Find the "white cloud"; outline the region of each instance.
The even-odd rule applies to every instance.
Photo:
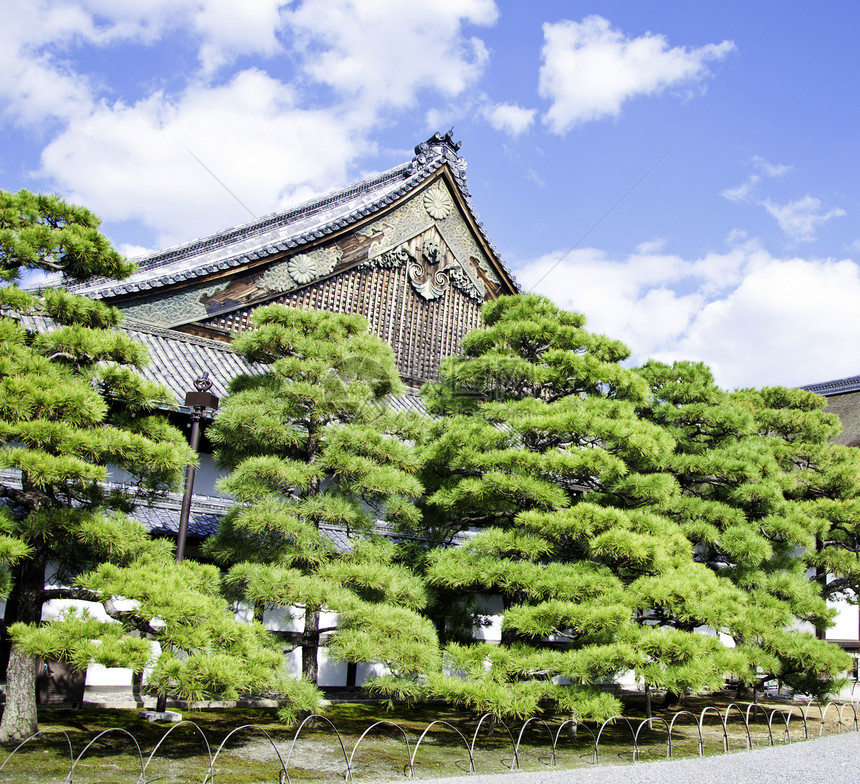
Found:
[[[845,209],[837,208],[823,212],[821,200],[807,195],[799,199],[782,204],[775,203],[768,199],[760,203],[777,221],[781,229],[795,241],[804,242],[815,240],[816,230],[833,218],[846,215]]]
[[[856,304],[860,295],[860,268],[853,262],[793,258],[779,259],[760,253],[750,258],[742,283],[728,296],[710,303],[698,314],[688,334],[677,347],[685,356],[706,356],[726,385],[733,386],[780,384],[795,385],[829,380],[858,373],[856,345],[860,344],[860,321],[856,317]]]
[[[484,115],[491,126],[495,129],[511,136],[517,136],[528,130],[533,123],[536,112],[536,109],[527,109],[515,104],[498,103],[484,109]]]
[[[120,244],[115,248],[124,256],[128,259],[132,259],[147,255],[157,250],[158,249],[131,244]]]
[[[3,22],[0,26],[0,102],[2,113],[14,121],[26,124],[39,124],[50,118],[65,119],[90,108],[91,100],[88,84],[63,63],[55,63],[49,54],[39,51],[38,46],[53,38],[59,43],[88,27],[88,18],[73,7],[52,8],[27,0],[11,0],[11,7],[3,7]]]
[[[799,385],[857,374],[860,321],[856,317],[856,304],[860,299],[860,266],[852,261],[773,257],[752,241],[724,252],[689,261],[673,255],[636,254],[617,260],[596,249],[579,249],[553,268],[561,253],[551,254],[525,264],[515,272],[526,290],[537,281],[536,290],[552,298],[560,306],[586,314],[589,329],[623,340],[633,351],[633,361],[638,364],[651,357],[667,362],[682,359],[702,360],[711,366],[722,386]]]
[[[655,239],[640,243],[636,248],[637,255],[644,255],[653,254],[662,252],[665,248],[667,243],[665,238],[655,238]]]
[[[489,55],[483,43],[465,32],[467,25],[491,25],[498,15],[494,0],[440,0],[429,15],[424,7],[392,0],[249,0],[241,5],[231,0],[80,0],[8,0],[14,7],[9,24],[0,25],[0,116],[37,128],[48,138],[37,175],[63,194],[88,205],[107,220],[138,219],[156,232],[159,243],[183,240],[249,218],[226,188],[255,213],[263,213],[343,183],[356,160],[374,147],[367,137],[392,110],[413,106],[420,91],[430,90],[460,109],[474,99],[461,93],[481,76]],[[172,91],[153,91],[136,100],[114,100],[107,86],[90,81],[80,72],[94,47],[160,43],[166,35],[183,37],[201,67],[187,74],[185,84]],[[288,83],[258,68],[248,68],[220,82],[215,73],[241,55],[276,57],[289,45],[294,80]],[[322,92],[314,81],[336,89]],[[219,185],[204,165],[225,184]]]
[[[70,0],[61,4],[45,0],[6,0],[3,11],[3,23],[0,27],[0,92],[6,115],[24,124],[37,124],[49,119],[64,121],[90,113],[98,99],[98,85],[92,84],[89,78],[75,71],[73,55],[88,48],[134,43],[153,44],[167,32],[185,32],[188,40],[198,47],[198,57],[205,74],[241,55],[273,55],[279,51],[277,32],[280,24],[279,11],[282,0],[247,0],[241,4],[228,0],[153,0],[143,3],[133,0]]]
[[[193,14],[194,27],[203,40],[198,55],[204,71],[208,73],[233,61],[236,56],[254,54],[271,57],[282,50],[277,35],[280,25],[280,8],[283,4],[282,0],[243,0],[240,4],[233,0],[206,0]]]
[[[286,10],[283,15],[303,52],[305,71],[315,80],[354,98],[357,105],[374,110],[381,106],[406,107],[413,105],[419,90],[431,89],[448,96],[456,95],[475,82],[482,73],[489,57],[486,47],[480,39],[464,35],[462,28],[465,24],[490,25],[496,21],[498,12],[493,0],[438,0],[429,11],[425,4],[390,0],[306,0],[293,10]]]
[[[760,176],[753,174],[748,178],[746,182],[741,185],[734,188],[723,189],[720,195],[730,201],[743,203],[747,203],[751,201],[752,192],[755,187],[761,180]]]
[[[722,190],[720,195],[732,202],[753,203],[753,193],[764,177],[773,178],[781,176],[792,169],[791,165],[777,164],[772,164],[761,156],[755,156],[748,162],[758,173],[751,174],[743,184],[734,188],[729,188]]]
[[[657,94],[674,85],[700,83],[708,74],[707,62],[722,59],[735,48],[731,41],[689,49],[682,47],[670,48],[664,35],[649,33],[632,39],[612,28],[607,20],[599,16],[588,16],[579,23],[568,20],[543,25],[544,37],[539,83],[539,94],[553,102],[543,119],[553,133],[563,134],[577,124],[604,117],[618,115],[624,102],[636,96]]]
[[[538,172],[533,167],[529,167],[526,173],[526,177],[537,185],[542,188],[546,186],[545,182],[540,176]]]
[[[792,170],[793,166],[782,164],[772,164],[764,158],[760,156],[754,156],[751,161],[752,165],[758,169],[764,175],[771,178],[780,176]]]
[[[759,173],[750,175],[746,182],[736,187],[723,190],[720,195],[729,200],[738,203],[754,204],[765,208],[770,215],[776,219],[781,229],[795,242],[807,242],[816,239],[816,230],[833,218],[843,216],[847,213],[839,207],[824,212],[821,200],[810,195],[784,203],[779,203],[767,198],[755,198],[755,192],[763,177],[772,178],[779,177],[792,170],[792,166],[781,164],[772,164],[762,157],[757,156],[751,159],[750,163]]]
[[[229,83],[218,87],[192,87],[176,99],[158,93],[132,105],[99,105],[91,114],[75,120],[42,151],[42,174],[57,183],[66,195],[88,205],[104,219],[138,219],[159,232],[158,243],[172,243],[249,219],[247,214],[214,178],[186,151],[185,146],[255,213],[267,213],[280,204],[307,197],[346,179],[346,169],[360,146],[349,126],[340,120],[335,110],[307,110],[298,105],[294,91],[261,71],[249,70],[238,73]]]

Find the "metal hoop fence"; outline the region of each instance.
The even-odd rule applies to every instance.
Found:
[[[324,735],[334,736],[343,766],[342,778],[353,783],[357,765],[357,752],[370,734],[386,729],[405,745],[406,759],[402,772],[405,777],[414,777],[418,752],[430,732],[441,730],[467,753],[469,773],[479,773],[476,759],[482,727],[489,725],[488,737],[500,726],[507,736],[512,754],[510,765],[501,760],[508,771],[519,769],[526,730],[533,729],[531,748],[546,748],[549,757],[539,760],[551,767],[557,767],[559,746],[563,731],[572,727],[571,740],[575,743],[586,739],[588,752],[584,757],[589,764],[598,765],[601,747],[612,726],[622,730],[621,737],[626,737],[630,760],[636,764],[642,757],[644,733],[654,733],[661,739],[646,746],[652,750],[665,742],[665,757],[672,760],[680,738],[694,742],[699,757],[705,757],[706,737],[714,737],[705,732],[706,717],[715,717],[717,721],[709,725],[722,739],[722,753],[730,752],[730,722],[740,726],[745,747],[750,750],[754,744],[753,729],[765,728],[767,734],[762,739],[768,746],[810,738],[810,727],[818,723],[817,737],[826,735],[828,719],[837,732],[860,731],[860,716],[857,702],[827,702],[824,706],[816,700],[810,700],[802,707],[768,708],[756,703],[746,704],[730,703],[724,710],[708,705],[698,715],[685,709],[674,713],[670,720],[659,716],[643,719],[636,724],[623,715],[614,716],[593,728],[577,718],[568,718],[559,722],[534,716],[522,723],[517,734],[500,718],[487,712],[478,718],[470,742],[463,728],[441,718],[430,722],[412,744],[407,729],[392,721],[377,721],[362,731],[348,755],[343,735],[329,719],[320,715],[309,716],[296,728],[285,755],[276,739],[261,725],[244,724],[231,730],[212,753],[212,745],[205,731],[196,723],[189,721],[178,722],[163,733],[145,760],[141,745],[132,733],[120,727],[114,727],[98,732],[76,756],[69,733],[61,727],[46,727],[20,742],[0,764],[0,781],[4,780],[17,753],[35,741],[45,741],[57,732],[62,738],[53,736],[53,742],[63,743],[68,752],[68,771],[65,777],[66,784],[73,784],[78,766],[96,744],[107,736],[118,735],[124,738],[136,772],[127,780],[147,784],[164,778],[150,773],[150,766],[169,745],[170,736],[181,726],[192,729],[205,749],[206,763],[200,767],[201,784],[216,784],[217,762],[222,755],[230,753],[227,745],[233,736],[245,731],[262,735],[276,762],[273,772],[279,784],[289,784],[291,760],[302,732],[312,721],[317,729],[323,724]],[[625,746],[615,730],[612,744],[615,749]],[[692,738],[682,735],[681,726],[693,731]],[[534,742],[536,738],[546,739],[544,744]],[[798,729],[792,738],[792,727]]]

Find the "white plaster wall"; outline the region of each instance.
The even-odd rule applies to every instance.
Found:
[[[109,668],[96,663],[91,663],[87,668],[85,685],[87,688],[96,687],[131,687],[132,683],[132,670],[127,668]]]
[[[356,685],[360,685],[365,682],[368,678],[390,675],[391,671],[387,666],[380,662],[371,662],[369,663],[358,663],[356,670]]]
[[[268,607],[264,610],[263,619],[263,624],[265,628],[271,631],[282,631],[299,632],[303,631],[304,614],[303,610],[296,608],[278,607]]]
[[[339,687],[346,686],[347,674],[347,663],[343,662],[335,662],[329,659],[327,652],[323,647],[318,652],[318,664],[319,668],[318,683],[319,687]]]
[[[230,472],[226,469],[220,469],[215,465],[212,454],[198,454],[199,460],[199,465],[195,472],[194,491],[195,495],[222,496],[215,486],[216,481]],[[107,481],[122,484],[129,484],[134,480],[129,473],[119,467],[108,465]]]
[[[42,621],[47,621],[57,619],[63,611],[70,608],[75,608],[80,611],[84,610],[88,611],[91,616],[101,622],[106,622],[117,623],[107,615],[102,604],[93,602],[71,599],[52,599],[44,604],[42,610]]]
[[[856,640],[860,639],[860,606],[844,601],[828,602],[828,607],[837,609],[837,614],[834,626],[827,630],[826,635],[826,639],[831,640]]]
[[[503,605],[502,597],[497,595],[476,595],[477,608],[480,619],[485,623],[473,626],[472,631],[475,640],[490,642],[497,642],[501,641]]]
[[[263,618],[263,623],[266,629],[273,631],[302,632],[304,627],[304,608],[295,606],[290,607],[274,606],[267,606],[264,611]],[[320,616],[319,627],[323,629],[338,626],[340,616],[336,613],[323,611]],[[237,608],[236,617],[249,622],[253,614],[245,604]]]
[[[695,629],[696,633],[702,634],[706,636],[718,638],[723,645],[728,648],[734,648],[735,644],[734,639],[729,635],[723,632],[719,632],[711,626],[700,626]]]
[[[346,686],[347,674],[347,664],[343,662],[335,662],[330,659],[325,648],[320,648],[318,652],[318,686],[323,687],[341,687]],[[301,676],[302,671],[301,658],[301,648],[296,648],[285,655],[288,671],[290,675],[297,678]]]
[[[132,670],[127,668],[111,668],[92,662],[87,669],[85,680],[85,686],[88,691],[92,689],[130,689],[132,685]],[[80,600],[68,599],[53,599],[43,605],[42,612],[42,621],[48,621],[58,618],[64,610],[71,608],[88,611],[91,616],[102,622],[117,623],[107,615],[102,604]]]

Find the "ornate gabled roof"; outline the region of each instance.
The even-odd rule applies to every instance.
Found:
[[[466,161],[457,154],[461,143],[454,142],[449,131],[445,136],[438,133],[416,147],[411,160],[387,171],[367,178],[353,185],[296,206],[221,232],[136,259],[138,271],[123,281],[100,279],[69,287],[74,292],[95,298],[124,297],[215,275],[314,243],[359,222],[399,200],[446,166],[483,240],[514,288],[519,287],[489,238],[472,206],[465,173]]]
[[[801,387],[803,389],[809,391],[828,397],[836,395],[846,394],[860,391],[860,375],[831,381],[812,384]]]

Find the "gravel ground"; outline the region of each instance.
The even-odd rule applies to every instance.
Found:
[[[860,733],[846,733],[813,740],[698,759],[639,763],[620,766],[601,765],[596,768],[569,770],[550,770],[524,773],[460,776],[450,778],[427,780],[429,784],[712,784],[785,784],[795,782],[807,782],[811,784],[851,784],[860,778]]]

